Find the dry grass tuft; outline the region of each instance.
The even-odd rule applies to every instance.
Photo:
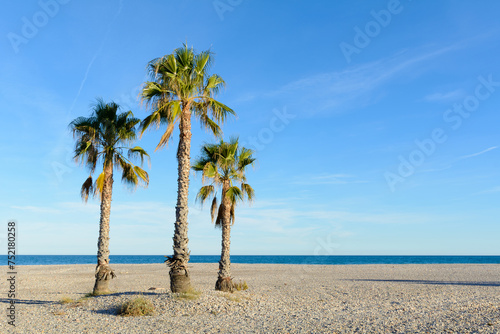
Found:
[[[178,293],[174,294],[174,298],[178,299],[187,300],[193,300],[198,299],[201,295],[202,293],[192,288],[191,288],[186,292],[182,293]]]
[[[243,289],[243,291],[248,289],[248,285],[247,285],[246,281],[241,282],[241,280],[239,283],[235,283],[234,286],[234,288],[238,291],[242,291]]]
[[[137,297],[126,302],[122,304],[119,310],[119,315],[124,316],[149,316],[154,314],[154,307],[152,302],[148,299],[141,297]]]
[[[61,304],[66,304],[73,303],[76,302],[72,299],[68,297],[64,297],[58,302]]]

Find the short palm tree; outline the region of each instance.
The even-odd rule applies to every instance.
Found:
[[[95,274],[94,294],[100,294],[109,292],[109,281],[116,276],[114,272],[109,266],[109,243],[110,213],[112,196],[113,176],[114,167],[122,171],[122,181],[134,188],[140,183],[148,186],[149,180],[147,172],[132,163],[130,159],[139,157],[142,163],[145,157],[149,159],[148,155],[142,148],[137,146],[132,148],[123,146],[132,142],[136,139],[136,126],[141,120],[134,118],[131,111],[118,114],[119,106],[115,103],[106,103],[99,98],[92,109],[92,115],[88,117],[78,117],[70,123],[70,127],[76,140],[75,151],[75,159],[86,165],[90,171],[90,175],[83,184],[81,190],[81,195],[84,201],[88,200],[89,195],[99,196],[101,201],[97,259],[97,264]],[[92,177],[99,162],[103,162],[103,170],[94,182]],[[123,153],[127,152],[127,158]]]
[[[211,206],[211,213],[212,223],[215,219],[215,226],[222,229],[222,241],[221,258],[219,262],[219,269],[218,278],[215,286],[216,290],[227,291],[232,291],[234,286],[231,278],[230,269],[230,231],[235,219],[235,207],[238,201],[244,200],[246,198],[251,202],[254,197],[254,190],[247,182],[245,174],[245,170],[248,166],[253,165],[256,159],[252,155],[254,151],[238,146],[238,139],[232,139],[229,143],[222,140],[217,144],[207,144],[202,147],[201,155],[191,168],[197,172],[201,172],[203,181],[210,180],[210,184],[202,187],[197,194],[197,200],[200,200],[202,204],[207,200],[213,198]],[[217,192],[220,191],[221,204],[217,208]],[[234,183],[241,183],[239,187]]]
[[[217,136],[221,135],[220,126],[229,114],[235,114],[233,110],[214,99],[225,83],[217,74],[209,75],[208,71],[212,62],[212,54],[208,51],[198,53],[185,45],[171,54],[153,60],[148,64],[148,68],[151,80],[145,83],[142,90],[142,99],[151,110],[151,114],[146,117],[141,124],[142,132],[153,126],[157,128],[163,124],[167,125],[166,131],[162,136],[156,150],[168,144],[177,123],[180,131],[177,153],[178,167],[178,183],[175,226],[173,241],[173,254],[165,261],[170,268],[170,286],[172,292],[187,292],[190,287],[190,279],[187,265],[189,260],[188,239],[188,201],[191,137],[191,120],[193,115],[200,121],[201,125]]]

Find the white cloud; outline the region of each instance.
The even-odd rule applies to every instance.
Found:
[[[461,98],[465,95],[464,91],[460,89],[452,91],[445,93],[439,92],[427,95],[422,99],[429,102],[445,102],[447,103],[451,101],[457,100]]]
[[[481,155],[490,151],[499,148],[496,146],[492,146],[494,147],[491,147],[479,152],[467,155],[462,156],[458,158],[458,160],[462,160],[467,159]]]
[[[456,44],[418,55],[413,57],[411,51],[406,50],[394,56],[370,63],[340,71],[319,74],[294,81],[271,93],[271,96],[290,94],[304,99],[307,103],[309,112],[313,114],[327,110],[341,112],[351,108],[373,103],[377,98],[373,93],[377,89],[395,77],[410,69],[415,65],[432,59],[463,46]],[[311,104],[311,101],[320,101],[317,105]]]
[[[27,206],[11,206],[10,208],[14,209],[17,211],[23,211],[32,213],[47,214],[60,214],[62,211],[60,209],[47,207]]]
[[[467,155],[462,156],[457,158],[443,167],[435,168],[431,168],[419,171],[421,173],[425,173],[438,172],[442,171],[447,170],[453,167],[453,165],[459,161],[479,156],[493,150],[498,148],[497,146],[493,146],[493,147],[488,148],[479,152]]]
[[[478,193],[476,193],[476,195],[481,194],[487,194],[496,193],[500,192],[500,186],[495,186],[497,187],[494,187],[490,189],[485,190]]]
[[[353,175],[345,174],[321,174],[323,175],[305,176],[297,177],[295,181],[291,182],[292,184],[303,185],[317,185],[338,184],[361,183],[365,183],[365,181],[356,180]]]

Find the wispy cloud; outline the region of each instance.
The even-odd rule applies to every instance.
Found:
[[[388,58],[340,71],[319,74],[294,81],[269,94],[275,96],[291,94],[308,101],[309,113],[318,113],[326,110],[340,112],[350,108],[369,104],[375,101],[377,97],[373,93],[384,84],[418,64],[432,59],[464,46],[459,44],[449,46],[426,52],[413,57],[414,51],[406,50]],[[311,101],[319,101],[317,105],[311,107]]]
[[[490,189],[488,189],[478,193],[479,194],[487,194],[496,193],[500,192],[500,186],[495,186],[497,187],[494,187]]]
[[[489,148],[488,148],[479,152],[467,155],[462,156],[457,159],[458,160],[462,160],[467,159],[478,156],[493,150],[498,148],[498,146],[494,146]]]
[[[448,102],[457,100],[464,96],[465,92],[460,89],[444,93],[443,92],[439,92],[431,94],[428,95],[423,98],[424,101],[433,102],[444,102],[448,103]]]
[[[420,169],[419,173],[429,173],[438,172],[450,169],[453,166],[449,165],[441,168],[432,168],[421,170]]]
[[[360,183],[364,183],[367,181],[361,181],[356,179],[355,176],[347,174],[321,174],[323,175],[305,176],[297,177],[296,181],[293,181],[292,184],[303,185],[318,185],[337,184]]]
[[[55,208],[47,207],[27,206],[11,206],[11,208],[16,210],[33,213],[52,214],[58,214],[62,213],[62,210]]]
[[[438,172],[450,169],[452,168],[454,164],[462,160],[464,160],[479,156],[488,152],[494,150],[498,148],[498,146],[493,146],[491,147],[486,149],[479,152],[462,156],[459,157],[448,163],[442,167],[432,168],[419,171],[419,173],[427,173]]]

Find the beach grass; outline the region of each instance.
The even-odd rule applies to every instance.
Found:
[[[154,305],[150,300],[143,297],[138,297],[127,301],[122,304],[119,310],[118,314],[122,316],[150,316],[154,314]]]
[[[238,291],[247,290],[249,288],[246,281],[241,282],[241,281],[239,282],[234,284],[234,288]]]
[[[202,292],[194,289],[194,288],[191,287],[187,292],[179,293],[174,294],[174,298],[181,300],[195,300],[199,298],[201,296]]]
[[[71,298],[67,297],[63,297],[59,302],[61,303],[59,304],[65,304],[74,303],[75,301]]]

